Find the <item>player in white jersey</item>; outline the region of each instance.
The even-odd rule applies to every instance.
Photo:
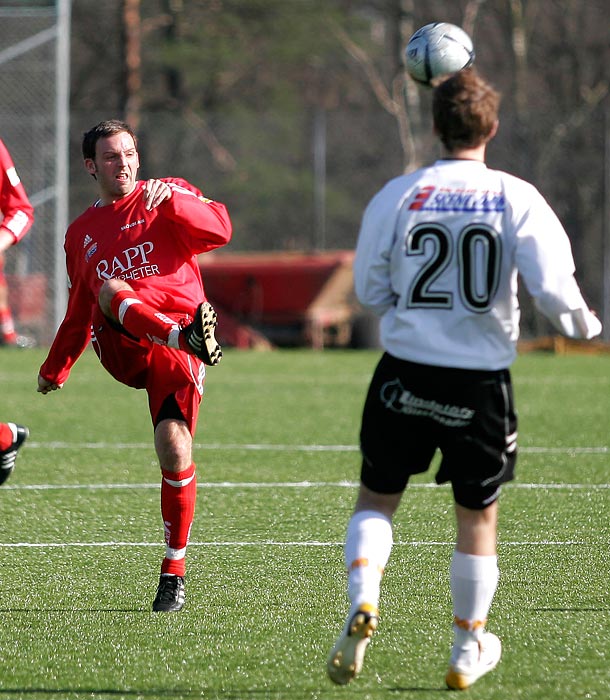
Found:
[[[589,339],[601,333],[601,324],[585,303],[574,277],[574,265],[568,236],[551,208],[534,186],[506,173],[489,169],[485,163],[486,146],[498,129],[499,94],[471,68],[455,74],[434,88],[433,121],[445,155],[434,164],[390,181],[370,202],[362,221],[354,266],[356,292],[362,304],[380,315],[380,335],[384,353],[374,373],[364,407],[360,436],[362,456],[361,481],[355,509],[348,525],[345,547],[350,608],[345,625],[328,658],[328,674],[335,683],[346,684],[360,672],[367,645],[377,626],[381,578],[392,548],[392,519],[411,474],[426,472],[437,449],[443,454],[436,481],[452,484],[457,524],[456,544],[450,566],[454,639],[446,680],[448,687],[463,690],[497,665],[501,655],[501,640],[484,628],[498,581],[496,531],[500,485],[512,479],[516,457],[517,420],[514,408],[509,367],[515,357],[519,326],[517,275],[521,276],[538,309],[567,337]]]

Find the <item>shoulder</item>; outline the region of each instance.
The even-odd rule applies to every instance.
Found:
[[[84,239],[87,231],[91,224],[92,218],[96,214],[96,209],[93,205],[88,208],[69,224],[67,229],[65,238],[66,244],[77,242]]]
[[[520,197],[532,200],[539,199],[543,199],[543,197],[537,188],[531,183],[510,173],[500,170],[488,169],[489,174],[500,182],[502,190],[509,196]]]
[[[507,211],[515,221],[538,220],[542,217],[547,222],[555,222],[557,217],[553,209],[544,196],[535,185],[530,182],[504,171],[491,171],[499,180]]]
[[[419,180],[424,170],[417,170],[411,173],[400,175],[389,180],[379,191],[377,196],[391,198],[400,198],[411,190]]]
[[[88,207],[69,224],[68,230],[79,227],[91,220],[100,210],[96,207],[94,203]]]
[[[73,248],[76,242],[80,237],[80,231],[82,231],[81,227],[78,224],[78,219],[69,225],[65,235],[64,248],[65,246],[66,250],[69,248]]]
[[[367,205],[366,211],[367,215],[385,213],[399,210],[403,202],[413,193],[420,178],[421,171],[416,171],[410,174],[398,176],[388,181],[373,197]]]

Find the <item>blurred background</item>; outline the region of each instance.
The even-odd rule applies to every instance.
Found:
[[[80,147],[83,132],[104,118],[126,119],[138,132],[142,177],[182,176],[195,184],[208,196],[227,204],[235,227],[231,245],[202,262],[207,293],[225,318],[226,342],[242,347],[309,344],[314,347],[375,344],[375,324],[358,309],[350,287],[351,256],[365,204],[388,179],[435,159],[440,153],[431,132],[430,91],[407,78],[401,58],[409,36],[426,22],[445,21],[461,25],[474,39],[477,67],[503,94],[500,132],[488,151],[488,164],[534,182],[556,211],[570,235],[582,292],[609,327],[610,309],[610,39],[607,0],[201,0],[1,0],[0,5],[0,136],[8,147],[37,213],[33,230],[6,255],[16,324],[43,345],[51,340],[65,309],[66,287],[62,246],[66,225],[95,200],[95,187],[83,169]],[[523,338],[548,337],[550,330],[523,294]]]

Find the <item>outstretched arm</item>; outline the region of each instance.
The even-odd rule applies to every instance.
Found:
[[[83,281],[77,276],[72,268],[70,256],[67,260],[69,280],[76,280],[70,287],[67,311],[53,342],[46,359],[39,371],[37,391],[44,394],[62,387],[69,375],[72,367],[85,349],[91,338],[91,318],[93,305],[95,300]]]
[[[572,339],[590,339],[599,335],[602,330],[601,322],[588,306],[574,276],[575,268],[569,239],[557,217],[544,200],[539,200],[537,207],[531,209],[518,232],[518,243],[516,253],[516,264],[528,291],[533,298],[537,309],[546,316],[560,333]]]

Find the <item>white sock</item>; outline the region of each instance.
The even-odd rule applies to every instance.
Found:
[[[467,656],[478,654],[477,640],[484,628],[489,610],[498,584],[499,574],[496,555],[485,556],[466,554],[454,550],[450,568],[450,580],[453,603],[454,623],[454,643],[452,655],[452,664],[459,659],[461,663],[467,662]]]
[[[345,561],[348,572],[348,596],[353,610],[363,603],[368,603],[378,607],[382,574],[390,555],[393,542],[391,520],[379,512],[370,510],[356,512],[349,521],[346,538],[345,549]]]

